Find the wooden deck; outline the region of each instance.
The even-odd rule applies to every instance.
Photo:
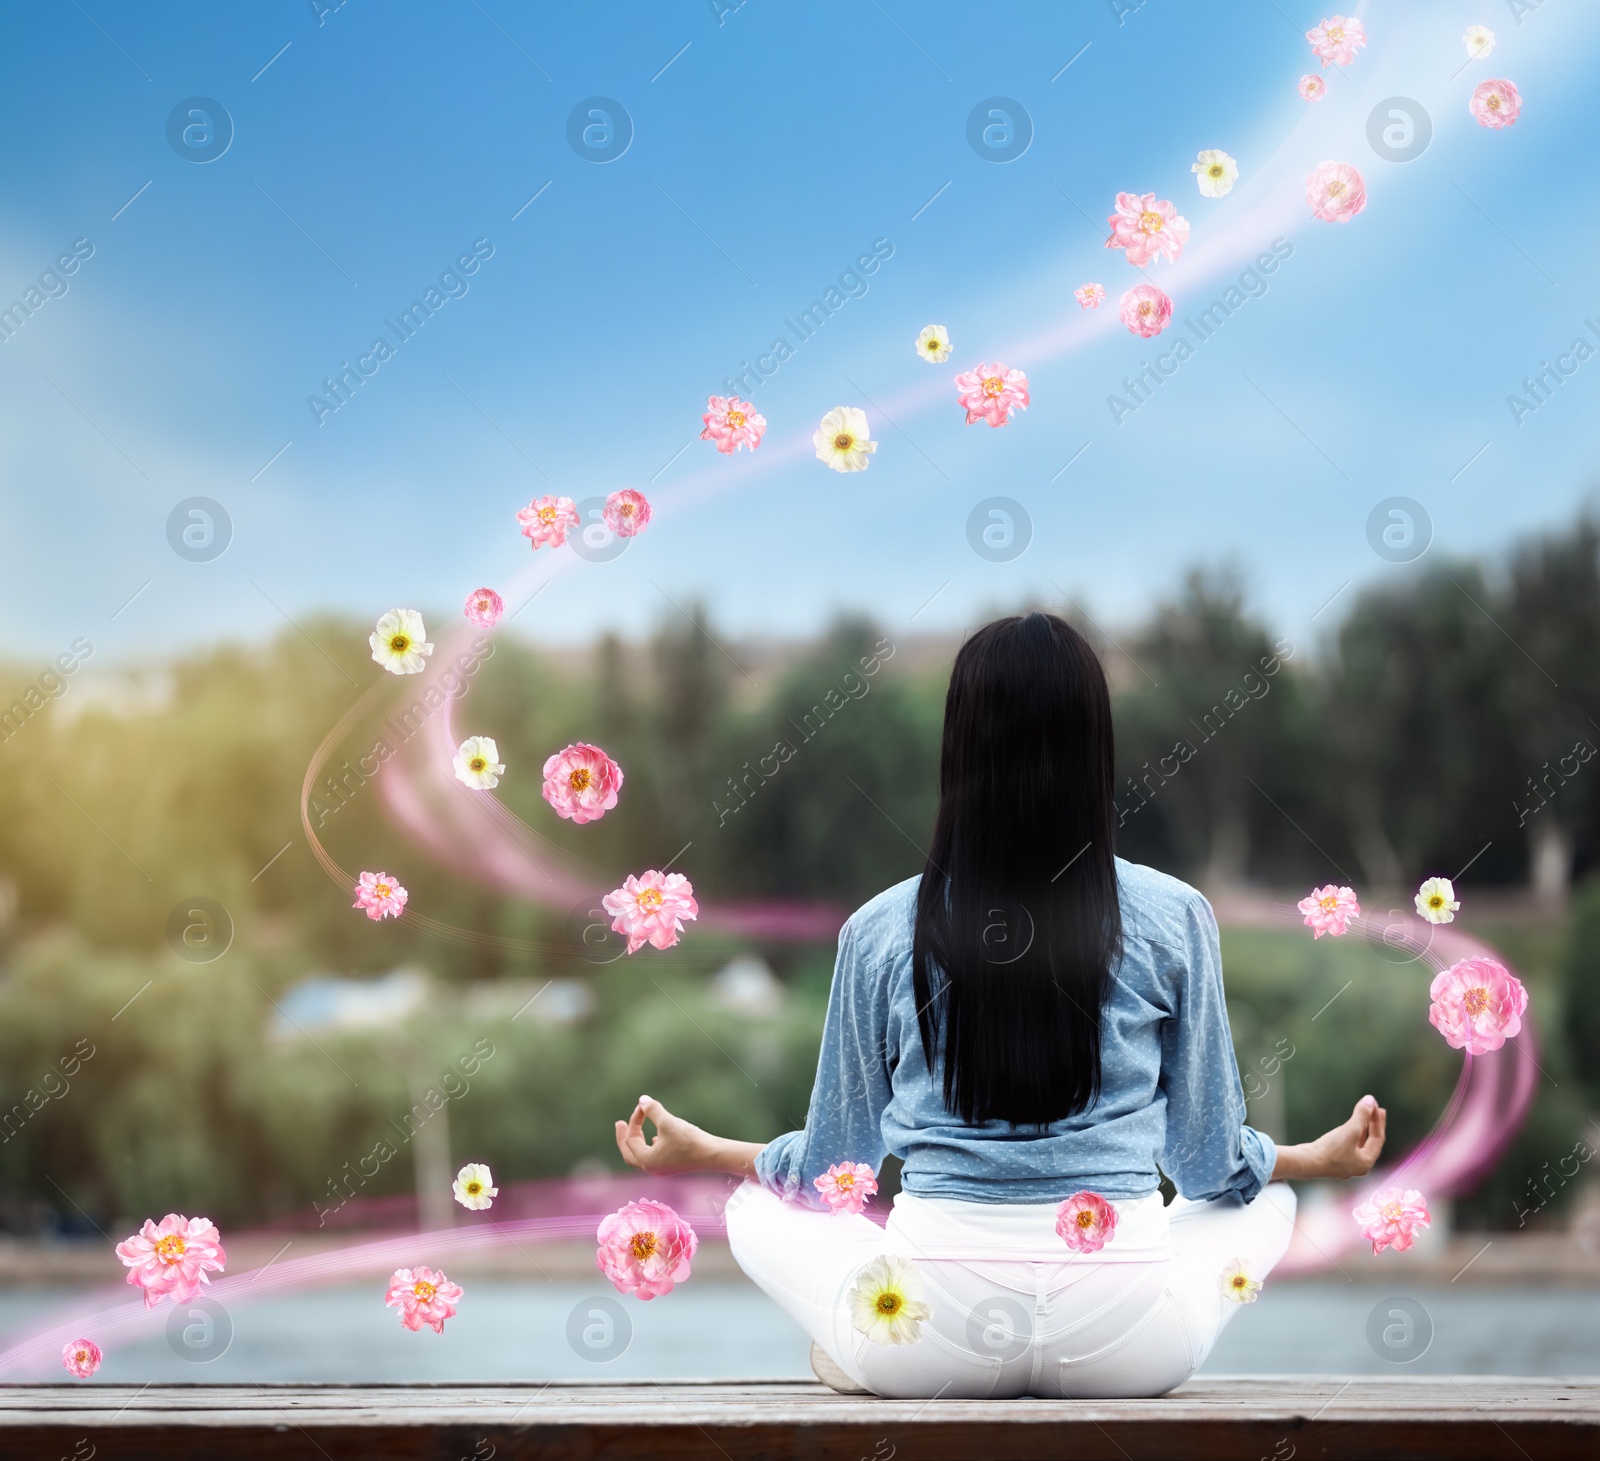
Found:
[[[1140,1401],[893,1401],[837,1395],[812,1382],[557,1382],[545,1385],[16,1386],[0,1388],[0,1457],[46,1461],[180,1461],[184,1458],[323,1458],[327,1461],[509,1461],[513,1458],[840,1458],[844,1461],[1003,1461],[1007,1458],[1222,1458],[1271,1461],[1312,1458],[1463,1457],[1542,1461],[1600,1457],[1600,1379],[1453,1377],[1282,1377],[1197,1378],[1166,1398]]]

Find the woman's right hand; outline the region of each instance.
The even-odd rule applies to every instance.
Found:
[[[617,1146],[626,1163],[648,1173],[668,1174],[699,1170],[718,1171],[749,1179],[755,1176],[754,1162],[763,1145],[718,1137],[669,1112],[660,1102],[646,1095],[641,1095],[628,1121],[615,1121]],[[646,1119],[656,1127],[654,1141],[647,1139],[643,1129]]]
[[[669,1112],[661,1103],[642,1094],[627,1122],[615,1121],[616,1140],[620,1153],[628,1164],[643,1171],[664,1174],[691,1171],[710,1166],[711,1145],[715,1140],[701,1129]],[[655,1140],[651,1141],[645,1137],[644,1123],[647,1118],[656,1128]]]
[[[1386,1132],[1386,1112],[1370,1094],[1357,1102],[1348,1120],[1309,1143],[1279,1147],[1272,1179],[1325,1180],[1366,1176],[1375,1165],[1383,1149]]]

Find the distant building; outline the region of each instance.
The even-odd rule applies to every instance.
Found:
[[[352,1031],[389,1029],[401,1024],[426,1003],[430,980],[422,970],[402,967],[378,978],[360,979],[315,975],[290,988],[278,1001],[270,1032],[275,1038],[288,1039],[312,1031]]]
[[[767,963],[757,955],[742,955],[733,959],[712,978],[710,989],[712,1002],[724,1009],[753,1018],[769,1017],[778,1013],[784,1001],[784,988]]]
[[[507,979],[473,984],[465,991],[462,1002],[464,1011],[471,1020],[513,1019],[549,1026],[568,1026],[580,1023],[592,1016],[595,1006],[594,990],[585,979]]]

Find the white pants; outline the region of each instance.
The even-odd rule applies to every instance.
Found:
[[[733,1195],[726,1212],[729,1245],[742,1270],[795,1320],[851,1377],[878,1395],[897,1398],[1153,1397],[1180,1385],[1203,1362],[1238,1303],[1223,1296],[1221,1270],[1237,1257],[1259,1283],[1283,1256],[1294,1228],[1295,1196],[1284,1183],[1266,1187],[1254,1201],[1175,1202],[1164,1208],[1159,1194],[1114,1204],[1118,1217],[1115,1240],[1096,1255],[1073,1254],[1055,1232],[1056,1205],[983,1204],[898,1195],[885,1229],[861,1215],[835,1215],[786,1203],[765,1188],[748,1183]],[[880,1345],[853,1329],[849,1294],[862,1267],[883,1253],[910,1260],[921,1276],[931,1316],[915,1343]]]

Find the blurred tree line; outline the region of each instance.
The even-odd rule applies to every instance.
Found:
[[[647,1082],[703,1122],[759,1140],[802,1117],[832,952],[818,946],[761,948],[790,991],[782,1011],[755,1019],[708,1000],[708,976],[740,946],[694,931],[673,954],[597,967],[572,938],[565,912],[509,899],[433,864],[387,823],[371,781],[330,800],[321,837],[343,865],[391,870],[434,918],[528,943],[509,955],[434,941],[408,922],[369,924],[315,864],[299,826],[299,788],[315,746],[381,672],[366,656],[368,626],[328,618],[259,646],[221,645],[145,668],[145,692],[117,701],[71,676],[44,683],[29,663],[1,675],[0,754],[0,1112],[0,1226],[83,1225],[189,1205],[238,1222],[305,1207],[407,1100],[403,1075],[379,1037],[268,1040],[276,1000],[310,973],[361,975],[420,965],[443,990],[441,1011],[408,1037],[443,1064],[487,1030],[501,1050],[451,1124],[508,1178],[552,1174],[611,1151],[609,1119]],[[1600,527],[1585,513],[1568,531],[1528,540],[1494,563],[1428,561],[1398,571],[1307,631],[1285,634],[1251,614],[1235,576],[1197,571],[1133,633],[1101,646],[1115,689],[1121,853],[1195,881],[1207,891],[1349,881],[1376,904],[1432,874],[1456,876],[1474,926],[1500,937],[1528,980],[1558,1091],[1543,1092],[1529,1132],[1469,1210],[1491,1227],[1513,1221],[1506,1197],[1522,1171],[1571,1146],[1600,1087],[1600,891],[1568,892],[1595,864],[1600,771],[1586,771],[1600,728]],[[920,868],[934,810],[939,731],[949,655],[849,618],[800,654],[746,656],[697,611],[672,617],[648,643],[602,640],[578,663],[501,634],[455,714],[460,733],[493,734],[509,770],[495,796],[544,837],[616,878],[674,857],[706,900],[796,899],[850,908]],[[1241,1061],[1302,1025],[1327,955],[1285,938],[1235,981]],[[1339,1040],[1289,1068],[1278,1136],[1311,1136],[1395,1069]],[[544,757],[575,739],[604,745],[627,774],[619,807],[581,829],[554,817],[538,793]],[[499,980],[581,978],[596,990],[595,1013],[577,1027],[467,1017],[465,995]],[[1455,1066],[1418,1012],[1413,1032],[1384,1046],[1417,1089],[1399,1103],[1401,1130],[1432,1124]],[[169,914],[199,894],[229,910],[234,945],[213,964],[185,963],[169,941]],[[1472,910],[1475,893],[1524,889],[1538,920],[1488,928]],[[374,723],[352,729],[330,770],[370,747]],[[45,1074],[71,1089],[41,1097]]]

